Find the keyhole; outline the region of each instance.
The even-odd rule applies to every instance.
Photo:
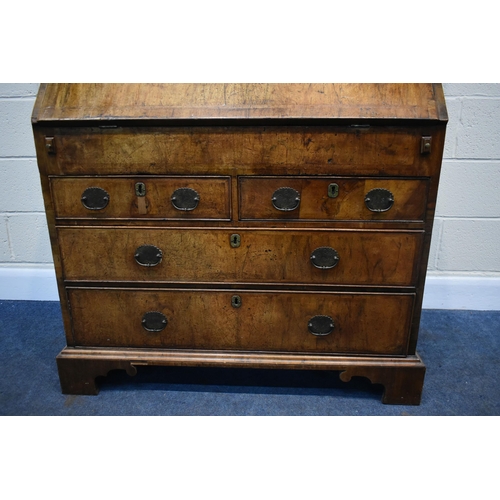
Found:
[[[232,234],[230,237],[230,243],[232,248],[236,248],[240,246],[241,240],[241,238],[239,234]]]
[[[331,198],[335,198],[338,196],[339,192],[339,188],[338,184],[334,183],[330,183],[328,187],[328,196]]]
[[[241,297],[238,295],[233,295],[231,301],[231,303],[234,308],[238,308],[241,307]]]
[[[144,197],[146,193],[146,188],[144,183],[140,182],[139,182],[135,184],[135,188],[136,196],[140,197]]]

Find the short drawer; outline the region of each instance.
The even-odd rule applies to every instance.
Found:
[[[75,346],[130,347],[155,347],[197,349],[228,349],[270,351],[405,355],[414,299],[414,294],[400,294],[269,292],[202,290],[189,290],[73,289],[68,290],[73,321]]]
[[[183,176],[181,177],[83,177],[51,178],[51,189],[57,218],[93,219],[157,219],[180,220],[188,219],[201,220],[230,220],[230,177],[195,177]]]
[[[428,180],[389,179],[330,177],[325,178],[309,177],[293,177],[239,177],[239,216],[241,220],[266,220],[275,219],[316,221],[345,220],[380,221],[424,221],[427,202]]]
[[[65,279],[71,281],[120,281],[218,283],[231,282],[254,283],[298,283],[327,285],[342,284],[393,285],[414,285],[423,234],[421,231],[360,230],[311,230],[271,229],[267,230],[204,228],[181,229],[177,228],[80,228],[64,227],[58,229],[63,268]]]

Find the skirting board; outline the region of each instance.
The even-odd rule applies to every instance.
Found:
[[[428,275],[426,280],[423,304],[423,309],[451,309],[474,310],[500,310],[500,277],[464,276],[438,276]]]
[[[460,276],[437,276],[427,275],[423,305],[423,309],[453,309],[476,310],[500,310],[500,277]],[[35,267],[5,266],[0,268],[0,300],[20,300],[59,301],[54,270],[51,266]]]

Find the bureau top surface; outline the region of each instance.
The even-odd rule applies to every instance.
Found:
[[[447,120],[445,103],[441,84],[232,84],[90,84],[41,84],[32,117],[33,123],[58,121],[169,120],[223,120],[246,119],[360,119]]]

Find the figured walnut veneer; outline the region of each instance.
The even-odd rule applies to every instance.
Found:
[[[57,359],[62,391],[68,394],[97,394],[96,378],[118,368],[133,376],[141,365],[317,369],[339,371],[343,382],[359,375],[384,386],[384,404],[420,404],[425,368],[416,351],[425,279],[447,120],[443,91],[439,84],[42,84],[33,113],[33,130],[67,342]]]

